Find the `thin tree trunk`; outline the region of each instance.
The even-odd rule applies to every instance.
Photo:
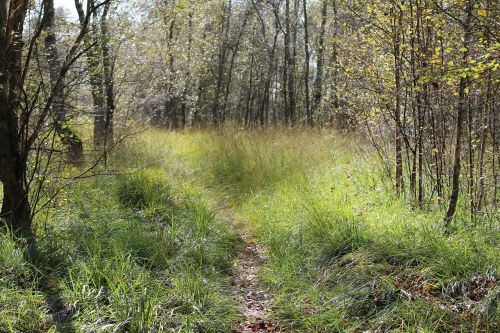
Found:
[[[78,136],[68,125],[68,112],[65,103],[65,93],[63,87],[54,92],[53,105],[52,107],[54,115],[53,119],[54,123],[54,128],[62,143],[66,148],[69,162],[76,165],[80,165],[83,161],[83,142]],[[47,50],[47,56],[50,78],[52,85],[54,85],[58,79],[61,65],[60,59],[56,44],[55,23],[55,19],[54,0],[46,0],[43,2],[44,10],[44,17],[43,22],[46,33],[45,42],[45,46]]]
[[[475,185],[474,178],[475,169],[473,141],[473,114],[471,104],[470,106],[470,102],[467,108],[468,117],[467,122],[468,130],[467,137],[469,154],[469,164],[468,185],[469,189],[468,193],[469,197],[469,209],[471,221],[473,222],[475,218],[475,211],[474,188]]]
[[[459,84],[459,91],[457,111],[456,132],[452,184],[451,194],[449,200],[448,208],[445,215],[444,222],[445,231],[448,233],[450,224],[455,213],[459,195],[459,189],[461,166],[462,134],[463,123],[465,119],[467,110],[467,96],[466,89],[468,89],[469,81],[467,77],[461,77]],[[467,15],[464,24],[463,22],[464,36],[462,47],[464,49],[463,56],[465,62],[469,54],[469,46],[472,36],[472,13],[474,0],[468,0],[466,4],[466,11]]]
[[[101,67],[102,61],[101,46],[99,42],[99,30],[97,26],[97,15],[94,11],[92,15],[93,17],[91,27],[91,31],[84,36],[84,46],[87,51],[86,56],[89,69],[89,78],[93,103],[94,123],[93,134],[94,144],[94,148],[99,149],[105,146],[106,138],[106,115],[105,106],[104,81],[104,75]],[[75,0],[75,5],[79,18],[80,24],[84,25],[85,14],[81,0]],[[91,10],[94,6],[94,0],[88,0],[87,5],[87,11]]]
[[[304,76],[305,92],[305,102],[306,116],[308,125],[313,126],[314,122],[311,111],[310,104],[309,80],[310,64],[310,52],[309,39],[308,24],[307,5],[307,1],[303,0],[304,29],[304,40],[305,62],[305,72]]]
[[[223,5],[223,18],[220,31],[221,33],[221,39],[219,45],[219,53],[217,71],[217,79],[216,86],[215,95],[212,107],[212,118],[214,126],[219,126],[221,118],[220,111],[220,98],[222,91],[223,82],[224,78],[224,69],[226,60],[227,50],[227,44],[229,37],[230,23],[232,7],[232,0],[229,0],[227,7],[225,0],[224,0]]]
[[[167,73],[165,81],[165,88],[166,90],[164,111],[167,122],[167,124],[172,130],[178,128],[177,109],[176,96],[174,86],[175,77],[174,60],[173,45],[174,33],[176,21],[176,14],[174,14],[169,24],[168,18],[165,14],[164,20],[165,26],[169,26],[168,31],[166,38],[167,39],[168,61],[168,66]]]
[[[298,0],[294,0],[293,14],[293,22],[289,19],[289,23],[293,25],[291,25],[291,36],[292,38],[291,43],[292,51],[290,59],[289,74],[288,80],[289,84],[288,96],[290,105],[290,119],[292,126],[296,121],[296,105],[297,101],[296,94],[297,91],[295,81],[296,64],[297,52],[297,35],[298,13]]]
[[[488,121],[489,115],[492,110],[491,95],[492,88],[491,75],[491,71],[488,71],[488,77],[487,82],[486,93],[485,110],[483,116],[483,123],[482,130],[480,147],[479,164],[478,168],[479,176],[478,183],[479,181],[479,187],[477,196],[475,212],[479,212],[481,210],[484,197],[485,197],[485,191],[484,158],[486,149],[488,133]]]
[[[227,117],[227,106],[229,98],[230,93],[230,89],[232,81],[234,65],[239,49],[240,43],[242,39],[249,16],[250,15],[245,15],[244,19],[240,28],[238,36],[236,40],[236,45],[234,45],[232,49],[229,70],[228,68],[227,80],[225,88],[224,98],[222,108],[222,117],[221,121],[223,125]]]
[[[187,52],[188,50],[187,67],[185,78],[186,82],[182,94],[182,108],[181,106],[182,111],[181,115],[182,125],[183,129],[187,124],[187,108],[186,101],[188,94],[188,90],[191,85],[191,79],[190,81],[191,71],[191,51],[192,47],[193,17],[193,13],[190,11],[188,15],[189,19],[188,20],[188,45]]]
[[[264,119],[267,124],[269,116],[270,96],[270,92],[271,84],[274,68],[274,61],[279,31],[278,27],[276,22],[275,36],[274,34],[273,43],[269,57],[268,71],[264,87],[263,99],[261,103],[262,112],[264,115]],[[265,124],[260,124],[263,125]]]
[[[246,106],[245,110],[244,123],[245,127],[248,127],[249,123],[251,109],[250,111],[250,103],[252,98],[253,90],[253,75],[254,59],[254,55],[252,52],[250,66],[249,71],[250,69],[249,84],[247,93]]]
[[[109,34],[107,20],[110,7],[110,2],[106,2],[104,6],[100,24],[101,31],[100,42],[101,52],[97,51],[99,57],[102,56],[102,71],[99,67],[97,70],[100,77],[96,80],[100,86],[100,91],[102,102],[101,113],[99,116],[99,124],[98,128],[100,132],[98,135],[99,139],[98,146],[104,148],[113,142],[113,120],[115,109],[114,94],[113,67],[114,67],[109,46]],[[96,35],[98,33],[96,27]]]
[[[395,82],[395,89],[396,99],[395,114],[394,114],[396,126],[395,144],[396,164],[396,192],[399,197],[403,193],[403,168],[402,145],[402,135],[401,112],[401,57],[400,46],[401,40],[400,35],[402,27],[402,13],[400,9],[394,21],[393,32],[394,62]]]
[[[322,3],[321,18],[321,22],[319,35],[317,49],[316,72],[316,77],[314,87],[313,100],[314,98],[311,116],[312,117],[317,110],[321,102],[322,96],[323,71],[324,57],[325,43],[324,39],[325,39],[327,16],[327,0],[323,0]]]
[[[285,36],[284,40],[285,46],[285,63],[284,72],[285,80],[284,84],[285,88],[285,122],[288,123],[292,121],[292,115],[295,110],[293,110],[295,104],[293,67],[294,67],[292,56],[291,43],[290,0],[285,0]]]

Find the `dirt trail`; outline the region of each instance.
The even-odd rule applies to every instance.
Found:
[[[262,246],[255,243],[242,222],[236,219],[230,208],[224,207],[221,211],[221,218],[227,221],[240,236],[245,243],[233,268],[233,272],[235,291],[235,296],[241,305],[244,319],[235,330],[235,332],[245,333],[252,332],[281,332],[278,324],[273,318],[273,311],[271,306],[272,300],[272,296],[265,291],[262,286],[257,275],[258,270],[266,260],[265,250]]]

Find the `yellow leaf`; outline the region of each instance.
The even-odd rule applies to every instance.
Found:
[[[484,17],[488,16],[488,14],[487,10],[483,9],[478,9],[478,12],[477,10],[478,15]]]

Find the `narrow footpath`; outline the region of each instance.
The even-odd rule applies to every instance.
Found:
[[[272,296],[264,290],[257,274],[260,267],[265,263],[266,257],[264,247],[255,243],[246,228],[243,222],[237,220],[230,208],[224,206],[219,217],[227,222],[239,235],[244,243],[238,258],[233,267],[233,280],[235,296],[240,304],[244,320],[235,328],[235,332],[243,333],[254,332],[281,332],[280,327],[273,317],[272,300]]]

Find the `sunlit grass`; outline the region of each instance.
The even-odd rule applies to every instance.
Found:
[[[230,332],[239,317],[238,308],[228,289],[230,269],[240,241],[227,226],[215,218],[215,214],[201,187],[178,177],[185,171],[183,165],[172,156],[164,141],[156,145],[142,146],[149,136],[144,135],[128,142],[109,157],[109,169],[119,171],[117,175],[94,176],[65,189],[64,197],[57,200],[56,208],[36,217],[37,235],[36,253],[27,256],[22,247],[8,234],[0,234],[0,332],[76,331],[131,332],[174,331],[179,332]]]
[[[269,248],[269,262],[261,274],[275,295],[277,311],[286,327],[303,332],[355,331],[361,329],[401,329],[405,331],[458,331],[491,330],[498,317],[493,308],[488,316],[475,315],[465,323],[452,307],[469,306],[453,300],[446,306],[440,306],[438,301],[409,300],[401,290],[404,278],[426,281],[433,293],[439,294],[454,283],[465,283],[474,275],[492,276],[498,272],[498,229],[491,229],[490,223],[478,223],[474,230],[459,213],[453,235],[444,236],[442,226],[443,206],[431,203],[422,211],[403,198],[398,200],[393,194],[390,181],[383,179],[380,162],[368,145],[347,134],[322,131],[280,129],[271,131],[242,131],[191,133],[187,135],[190,149],[180,151],[199,171],[199,180],[217,190],[219,195],[231,202],[242,220],[250,221],[253,234]]]
[[[485,302],[473,302],[462,294],[474,277],[496,278],[499,267],[498,225],[479,219],[474,227],[460,209],[451,235],[444,235],[442,226],[443,206],[429,201],[422,210],[409,200],[394,197],[391,181],[384,178],[380,161],[368,145],[353,135],[325,130],[296,129],[244,130],[234,128],[221,131],[214,130],[170,132],[150,130],[128,141],[109,157],[109,168],[120,171],[118,175],[91,178],[65,190],[64,197],[48,215],[40,215],[37,220],[39,254],[33,261],[8,233],[0,235],[0,275],[0,326],[7,331],[73,327],[79,330],[214,332],[230,332],[238,318],[238,309],[228,290],[229,271],[240,242],[230,228],[215,217],[218,205],[230,205],[256,239],[268,248],[268,261],[259,274],[274,296],[274,305],[281,324],[287,332],[353,332],[372,330],[402,332],[493,332],[498,327],[499,305],[493,301],[484,313]],[[66,317],[58,325],[55,314]]]

